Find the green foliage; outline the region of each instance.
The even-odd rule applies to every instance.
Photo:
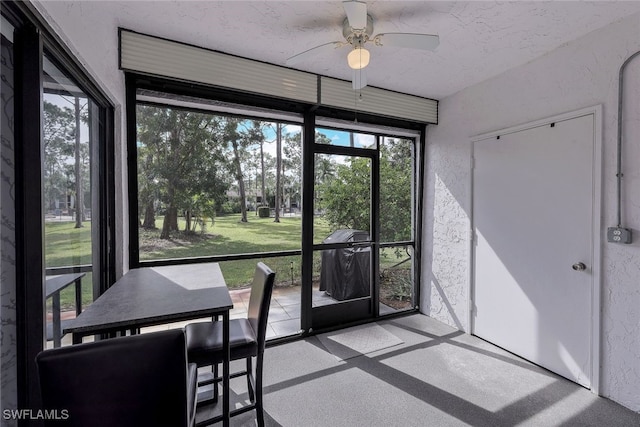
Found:
[[[413,210],[413,168],[412,141],[397,139],[385,138],[380,151],[380,227],[381,241],[400,241],[412,239],[412,225],[411,221]]]
[[[391,289],[391,298],[395,299],[399,301],[407,301],[411,300],[412,294],[412,286],[411,281],[407,279],[408,280],[399,280],[392,282]]]
[[[370,202],[371,198],[370,177],[370,160],[365,158],[353,158],[349,159],[348,164],[335,164],[335,177],[331,179],[325,179],[323,183],[319,185],[322,197],[322,206],[325,210],[325,216],[328,222],[335,228],[347,228],[365,230],[370,230]]]
[[[233,199],[227,201],[223,203],[218,212],[218,214],[223,215],[235,214],[240,213],[241,209],[239,200],[237,199]]]
[[[316,209],[321,208],[333,229],[346,228],[369,230],[371,194],[370,182],[371,172],[370,160],[365,158],[351,157],[346,164],[335,164],[326,157],[316,161],[316,188],[321,201],[316,203]],[[386,138],[380,148],[380,219],[381,241],[399,241],[411,239],[412,225],[411,221],[413,208],[412,202],[413,172],[412,141],[396,140]]]
[[[75,107],[73,101],[63,96],[47,94],[43,104],[43,135],[44,157],[43,179],[44,189],[44,206],[47,211],[53,211],[58,208],[66,207],[67,195],[76,195],[77,190],[83,191],[84,200],[90,200],[89,165],[90,161],[89,144],[86,140],[80,143],[78,148],[80,172],[82,186],[81,190],[76,188],[76,171],[74,167],[75,156],[76,132]],[[78,111],[80,121],[86,122],[86,112],[83,108],[86,103]],[[59,106],[46,100],[56,99],[62,104],[67,103],[74,108]],[[81,135],[82,138],[87,138],[87,135]]]

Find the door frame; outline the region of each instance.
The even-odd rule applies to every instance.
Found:
[[[473,319],[474,302],[476,285],[475,280],[475,242],[476,242],[473,199],[475,194],[474,181],[474,153],[475,143],[505,135],[580,117],[592,115],[594,126],[593,130],[592,197],[592,230],[593,244],[591,251],[593,262],[591,280],[591,318],[590,331],[591,391],[599,395],[600,387],[601,298],[601,269],[602,259],[601,255],[602,237],[602,158],[603,137],[602,120],[602,105],[597,105],[565,113],[534,121],[474,136],[470,142],[470,181],[469,204],[470,208],[469,271],[469,278],[467,320],[471,334],[475,334],[475,327]]]

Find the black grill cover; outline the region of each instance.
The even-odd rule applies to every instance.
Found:
[[[324,291],[338,301],[370,296],[370,247],[363,248],[355,247],[326,250],[322,251],[322,259],[319,290]],[[368,241],[369,237],[368,232],[358,230],[342,229],[334,232],[322,242],[325,243],[334,243]]]

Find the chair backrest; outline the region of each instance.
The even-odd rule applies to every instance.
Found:
[[[43,351],[36,357],[44,409],[67,419],[63,424],[73,426],[132,426],[155,425],[187,426],[190,422],[188,371],[184,330],[178,329],[104,340]]]
[[[266,336],[266,329],[269,311],[270,302],[275,279],[275,273],[267,266],[260,261],[256,266],[252,285],[248,310],[248,319],[256,335],[258,343],[258,354],[264,351]]]

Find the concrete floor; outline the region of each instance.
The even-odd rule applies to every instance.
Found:
[[[563,378],[473,336],[463,333],[423,315],[415,315],[375,322],[402,340],[402,344],[346,360],[337,360],[316,336],[268,348],[265,357],[265,405],[267,426],[351,426],[355,425],[380,426],[396,425],[435,426],[594,426],[640,426],[640,415]],[[298,332],[300,317],[299,290],[295,288],[274,289],[269,326],[269,336]],[[233,291],[233,317],[246,316],[249,290]],[[247,400],[245,380],[237,379],[232,382],[232,399],[236,407]],[[233,418],[232,426],[255,426],[255,411]],[[220,411],[219,405],[202,408],[198,416],[205,418]],[[331,298],[318,291],[313,297],[316,304],[331,303]],[[144,329],[148,331],[181,327],[188,321]],[[62,343],[71,344],[68,335]]]
[[[485,426],[572,427],[640,427],[640,415],[622,406],[476,337],[464,333],[423,315],[414,314],[407,316],[377,321],[378,325],[401,340],[400,344],[341,361],[315,336],[267,348],[265,355],[264,388],[265,422],[268,427],[328,426],[343,427],[361,426],[374,427],[400,426],[431,427]],[[246,382],[243,378],[232,380],[230,397],[235,408],[247,402]],[[255,426],[255,410],[231,419],[234,427]],[[199,408],[198,418],[203,419],[220,412],[220,405]]]

